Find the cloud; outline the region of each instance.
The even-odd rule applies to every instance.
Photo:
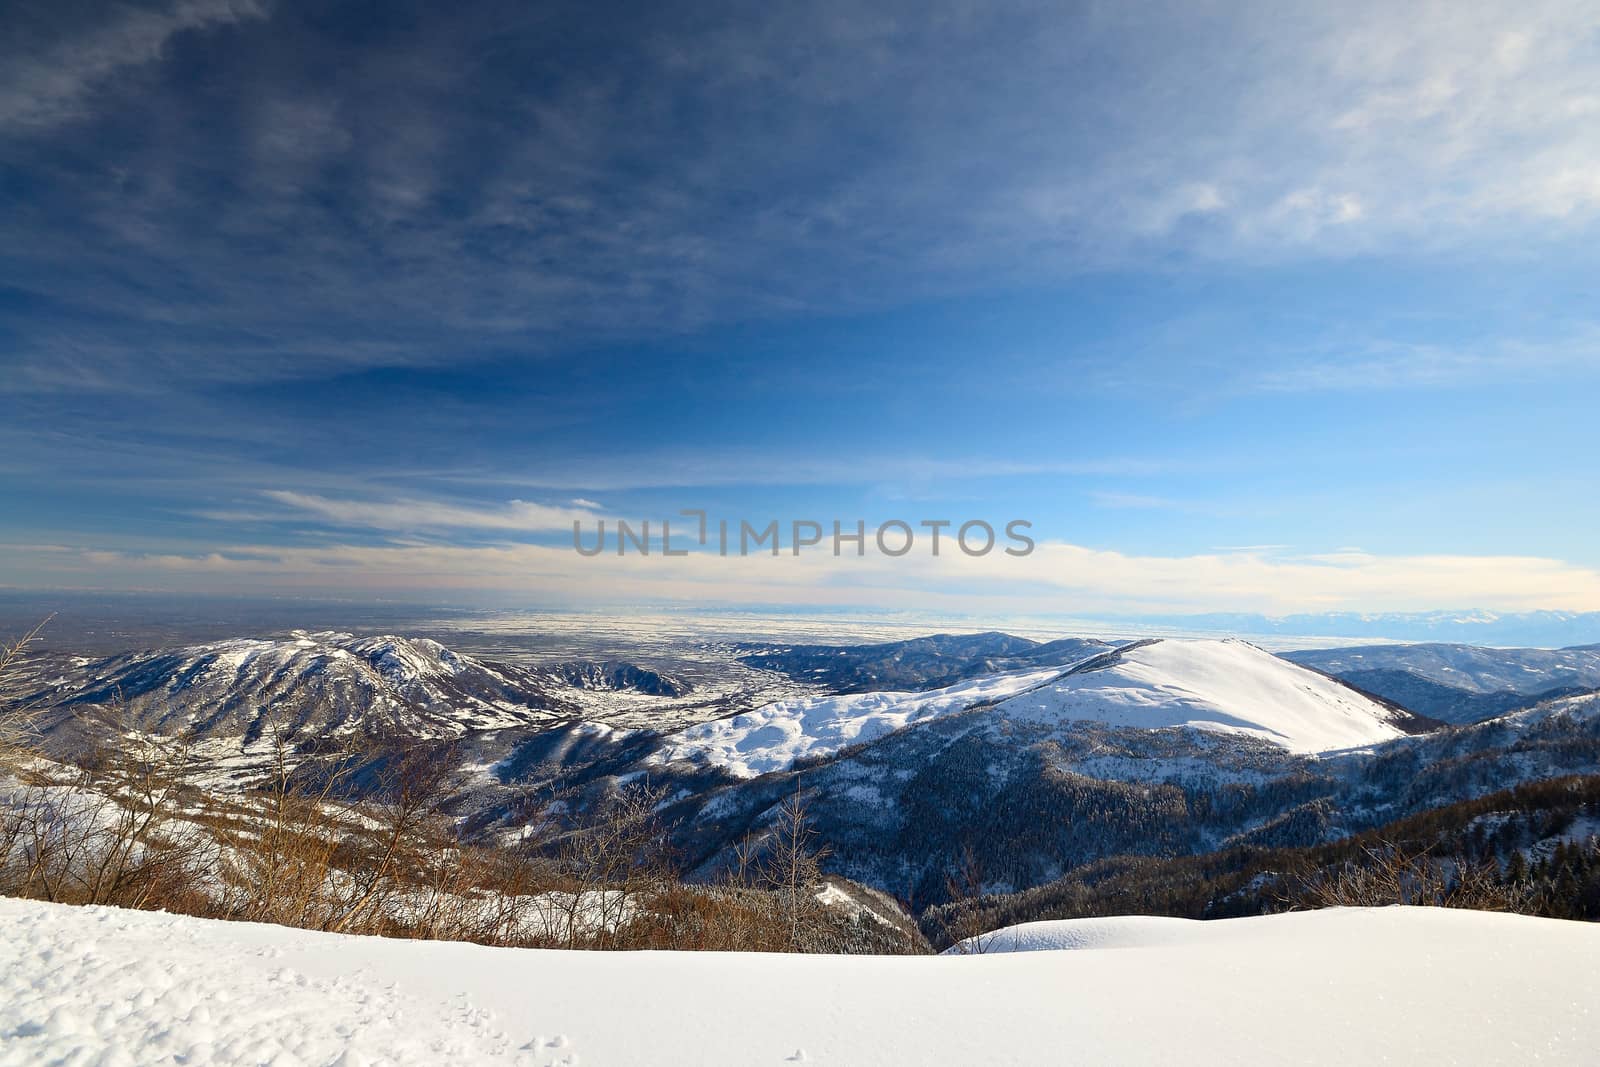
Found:
[[[1086,457],[1075,461],[985,456],[955,457],[899,457],[879,455],[789,455],[743,451],[730,457],[725,449],[696,453],[666,449],[652,451],[647,460],[635,455],[612,459],[582,457],[546,465],[534,463],[527,469],[503,475],[460,474],[461,484],[503,485],[552,490],[607,490],[744,486],[864,485],[878,486],[930,484],[1019,477],[1052,476],[1144,477],[1180,469],[1195,471],[1204,465],[1193,460],[1156,460],[1139,457]]]
[[[607,555],[581,559],[567,546],[512,544],[468,546],[437,544],[282,546],[243,545],[186,553],[9,545],[0,582],[47,587],[106,585],[241,592],[272,590],[326,593],[435,595],[458,601],[482,595],[525,595],[546,602],[597,606],[666,602],[804,606],[852,605],[864,608],[1036,614],[1229,612],[1416,611],[1466,604],[1494,611],[1600,610],[1600,570],[1540,556],[1380,555],[1348,551],[1299,555],[1243,550],[1180,556],[1137,555],[1058,542],[1042,542],[1030,557],[941,555],[836,559],[827,553],[733,558],[698,552],[679,558]]]
[[[574,522],[592,523],[599,518],[596,505],[576,500],[567,508],[513,500],[499,507],[472,506],[425,500],[399,499],[380,501],[333,498],[293,491],[264,491],[263,496],[288,508],[337,526],[396,531],[436,529],[550,531],[571,529]],[[224,519],[238,517],[216,512],[212,517]]]
[[[87,31],[49,45],[30,41],[33,55],[8,54],[0,74],[0,133],[49,127],[79,119],[89,113],[91,98],[121,72],[155,62],[162,57],[170,40],[181,33],[265,18],[267,10],[255,0],[180,0],[164,9],[152,10],[121,6],[93,13]]]
[[[129,500],[230,521],[309,520],[347,532],[557,531],[602,509],[572,495],[676,487],[871,486],[883,498],[914,497],[926,486],[1033,478],[1032,500],[1052,477],[1211,473],[1213,491],[1232,493],[1226,437],[1164,402],[1177,393],[1302,393],[1552,379],[1596,370],[1593,331],[1461,344],[1374,340],[1338,323],[1365,258],[1430,254],[1482,267],[1527,254],[1559,273],[1600,216],[1596,8],[1575,2],[1125,4],[935,3],[649,6],[616,20],[579,6],[363,8],[359,28],[309,3],[190,2],[64,11],[60,33],[0,41],[0,136],[26,210],[0,212],[6,374],[0,374],[2,464],[22,486],[69,485],[87,525]],[[924,402],[949,368],[884,343],[882,358],[795,358],[735,404],[718,387],[746,371],[726,356],[772,320],[830,320],[972,292],[1045,294],[1084,274],[1138,279],[1125,293],[1151,302],[1158,337],[1089,329],[1033,361],[972,342],[950,392],[977,382],[1063,398],[1048,421],[994,393]],[[1162,280],[1186,271],[1228,287],[1260,265],[1346,262],[1309,329],[1340,331],[1349,343],[1253,357],[1258,332],[1195,338],[1161,316]],[[1117,591],[1084,578],[1085,596],[1187,597],[1266,597],[1235,564],[1138,560]],[[1378,565],[1269,560],[1288,597],[1329,597]],[[1118,432],[1073,423],[1113,387],[1139,398]],[[789,387],[803,381],[879,401],[881,426]],[[886,457],[882,438],[923,418],[900,448],[992,449],[969,458]],[[348,569],[378,582],[411,580],[395,556],[349,557]],[[203,565],[256,582],[268,564],[222,550]],[[447,563],[491,567],[437,545],[440,588],[461,587]],[[908,567],[873,578],[905,597],[952,595],[907,584]],[[1154,494],[1106,491],[1102,507],[1169,506]],[[296,486],[254,507],[215,507],[263,485]],[[1162,458],[1094,456],[1119,434]],[[644,449],[618,438],[654,418],[665,429]],[[854,417],[869,437],[852,457],[839,424]],[[433,493],[551,500],[461,504]],[[1293,463],[1264,443],[1243,464]],[[1032,588],[1078,589],[1041,573]],[[1271,330],[1307,328],[1287,312]]]

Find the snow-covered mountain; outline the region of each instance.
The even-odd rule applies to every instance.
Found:
[[[241,639],[160,651],[131,653],[102,660],[76,660],[53,667],[57,673],[27,699],[36,704],[80,716],[92,708],[115,713],[121,722],[140,729],[210,738],[259,735],[264,729],[281,727],[298,735],[322,736],[353,730],[377,734],[454,735],[468,729],[551,722],[572,712],[541,679],[514,668],[495,668],[426,639],[298,632],[285,639],[261,640]]]
[[[773,808],[801,784],[838,872],[916,902],[942,899],[950,869],[965,855],[980,856],[992,887],[1019,889],[1058,877],[1064,868],[1116,854],[1172,855],[1212,849],[1240,833],[1276,836],[1331,831],[1327,815],[1312,813],[1307,830],[1296,811],[1347,787],[1340,768],[1353,752],[1366,761],[1433,725],[1357,692],[1342,683],[1239,641],[1162,640],[1138,642],[1061,667],[1005,672],[926,692],[883,692],[788,700],[663,736],[574,724],[515,741],[483,796],[484,826],[494,825],[492,791],[502,789],[506,801],[542,781],[600,797],[617,782],[642,781],[667,789],[679,846],[690,867],[712,876],[744,833],[770,819]]]
[[[1417,713],[1448,722],[1461,723],[1480,721],[1560,696],[1600,688],[1600,646],[1559,649],[1523,648],[1488,648],[1470,645],[1432,643],[1411,645],[1386,645],[1310,650],[1283,654],[1287,659],[1332,674],[1354,686],[1396,702]]]
[[[99,659],[47,657],[29,662],[26,678],[12,686],[13,695],[28,705],[45,709],[62,728],[89,718],[115,716],[117,725],[203,739],[259,737],[264,730],[282,728],[300,740],[344,733],[451,738],[472,731],[545,726],[579,717],[591,701],[623,692],[641,696],[678,696],[690,689],[683,681],[628,663],[560,663],[530,667],[486,662],[454,651],[431,639],[388,636],[357,637],[344,632],[295,633],[282,639],[242,639]]]
[[[545,672],[572,687],[597,692],[632,692],[655,696],[678,697],[688,695],[694,688],[684,679],[621,661],[569,661],[545,667]]]
[[[574,813],[630,781],[667,789],[662,813],[690,870],[713,875],[745,834],[771,820],[774,806],[802,786],[837,872],[916,902],[943,900],[951,869],[977,855],[993,890],[1020,890],[1056,878],[1067,868],[1117,855],[1175,856],[1246,844],[1303,846],[1520,782],[1591,771],[1600,748],[1600,698],[1556,702],[1477,726],[1444,730],[1311,668],[1235,640],[1159,639],[1109,648],[1097,642],[1054,646],[1048,655],[1084,653],[1071,660],[988,673],[933,689],[790,697],[806,688],[779,674],[781,698],[729,718],[717,682],[700,663],[692,698],[659,695],[679,683],[672,675],[606,660],[513,667],[473,658],[423,639],[299,633],[282,640],[225,642],[99,660],[30,657],[23,686],[6,694],[36,704],[58,725],[120,704],[134,727],[201,736],[220,783],[249,783],[263,754],[255,742],[275,720],[291,728],[297,742],[342,735],[456,738],[467,782],[455,810],[467,832],[518,839],[528,797],[549,786]],[[973,662],[959,640],[921,646],[914,667],[964,669]],[[999,662],[1050,646],[997,644],[977,635]],[[855,659],[857,666],[892,662],[878,648]],[[1473,675],[1485,686],[1502,682],[1485,667]],[[740,658],[731,670],[759,672]]]
[[[1191,728],[1263,739],[1293,752],[1319,752],[1373,744],[1403,736],[1408,714],[1378,702],[1337,681],[1237,640],[1148,640],[1091,655],[1072,665],[995,674],[928,692],[880,692],[780,702],[727,719],[697,725],[666,738],[651,763],[685,762],[716,767],[743,778],[789,767],[796,759],[825,755],[934,718],[986,706],[996,720],[1050,724],[1079,721],[1136,729]]]
[[[1370,730],[1389,739],[1333,750],[1296,752],[1288,742],[1311,743],[1299,716],[1267,717],[1265,697],[1247,727],[1192,719],[1202,671],[1189,678],[1185,694],[1153,705],[1160,716],[1177,709],[1192,717],[1175,726],[1130,725],[1122,693],[1145,695],[1151,645],[1105,667],[1124,677],[1105,688],[1120,698],[1109,707],[1095,700],[1098,719],[1057,716],[1053,699],[1040,697],[1059,683],[1067,700],[1080,699],[1084,670],[1013,698],[932,715],[867,742],[801,759],[785,769],[749,779],[711,761],[639,762],[640,736],[591,739],[586,760],[625,774],[647,772],[653,782],[682,790],[672,810],[684,856],[708,874],[716,871],[746,828],[768,822],[776,805],[801,788],[837,872],[921,905],[946,899],[952,869],[979,869],[986,892],[1018,891],[1053,880],[1072,868],[1117,856],[1182,856],[1236,846],[1301,847],[1367,830],[1401,817],[1528,782],[1593,772],[1600,754],[1600,695],[1569,698],[1473,726],[1401,734],[1397,723],[1348,717],[1363,707],[1340,692],[1329,717],[1339,742]],[[1296,670],[1286,677],[1315,688],[1318,683]],[[572,780],[571,765],[554,772]]]
[[[575,716],[531,722],[510,712],[511,725],[463,732],[455,687],[525,680],[430,644],[305,634],[286,643],[233,643],[194,649],[139,698],[148,715],[203,693],[233,691],[217,677],[271,677],[297,664],[310,694],[353,685],[366,701],[351,720],[306,721],[306,739],[395,721],[414,736],[432,727],[462,739],[459,755],[469,779],[455,809],[466,832],[519,840],[525,799],[553,785],[574,812],[626,782],[666,789],[662,812],[689,871],[715,876],[747,833],[770,822],[777,804],[803,789],[832,870],[922,906],[947,900],[950,871],[972,864],[989,892],[1022,891],[1108,857],[1192,855],[1236,846],[1303,847],[1380,826],[1390,820],[1530,781],[1592,772],[1600,752],[1600,694],[1553,702],[1479,725],[1410,735],[1407,717],[1317,673],[1238,642],[1166,640],[1133,644],[1062,668],[1006,672],[924,693],[873,693],[776,702],[752,712],[666,734],[610,727]],[[209,736],[227,739],[211,779],[222,785],[252,781],[248,708],[218,720]],[[63,707],[104,694],[60,683]]]
[[[1148,729],[1185,727],[1257,737],[1298,753],[1320,752],[1369,745],[1400,737],[1410,716],[1355,691],[1336,680],[1295,666],[1249,643],[1237,640],[1155,640],[1140,641],[1081,662],[1048,684],[1008,698],[996,706],[995,713],[1011,719],[1086,720],[1111,726]]]

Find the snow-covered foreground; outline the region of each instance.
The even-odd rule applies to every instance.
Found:
[[[1108,1063],[1592,1062],[1600,1031],[1592,993],[1600,979],[1600,926],[1501,915],[1422,909],[1340,910],[1198,924],[1093,920],[1051,926],[1049,937],[1080,949],[935,958],[808,957],[674,953],[567,953],[350,937],[154,914],[0,900],[0,1064],[87,1063],[739,1065],[807,1062],[846,1065]],[[1017,946],[1046,934],[1031,927]]]

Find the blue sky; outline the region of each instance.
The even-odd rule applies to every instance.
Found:
[[[22,4],[0,61],[0,586],[400,595],[497,604],[738,603],[1030,612],[1600,609],[1600,494],[1594,493],[1600,358],[1595,241],[1600,202],[1600,17],[1588,3],[795,5],[308,4],[194,0],[176,4]],[[571,519],[654,519],[696,506],[735,520],[1029,519],[1041,547],[1029,558],[580,560],[570,549]]]

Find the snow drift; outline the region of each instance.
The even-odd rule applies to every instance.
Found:
[[[157,914],[0,899],[0,1063],[434,1064],[615,1065],[873,1065],[1093,1063],[1586,1063],[1600,1044],[1600,1015],[1589,1009],[1600,974],[1600,926],[1507,915],[1411,908],[1351,909],[1144,928],[1138,938],[1102,922],[1098,948],[957,957],[846,957],[675,953],[571,953],[353,937]]]

